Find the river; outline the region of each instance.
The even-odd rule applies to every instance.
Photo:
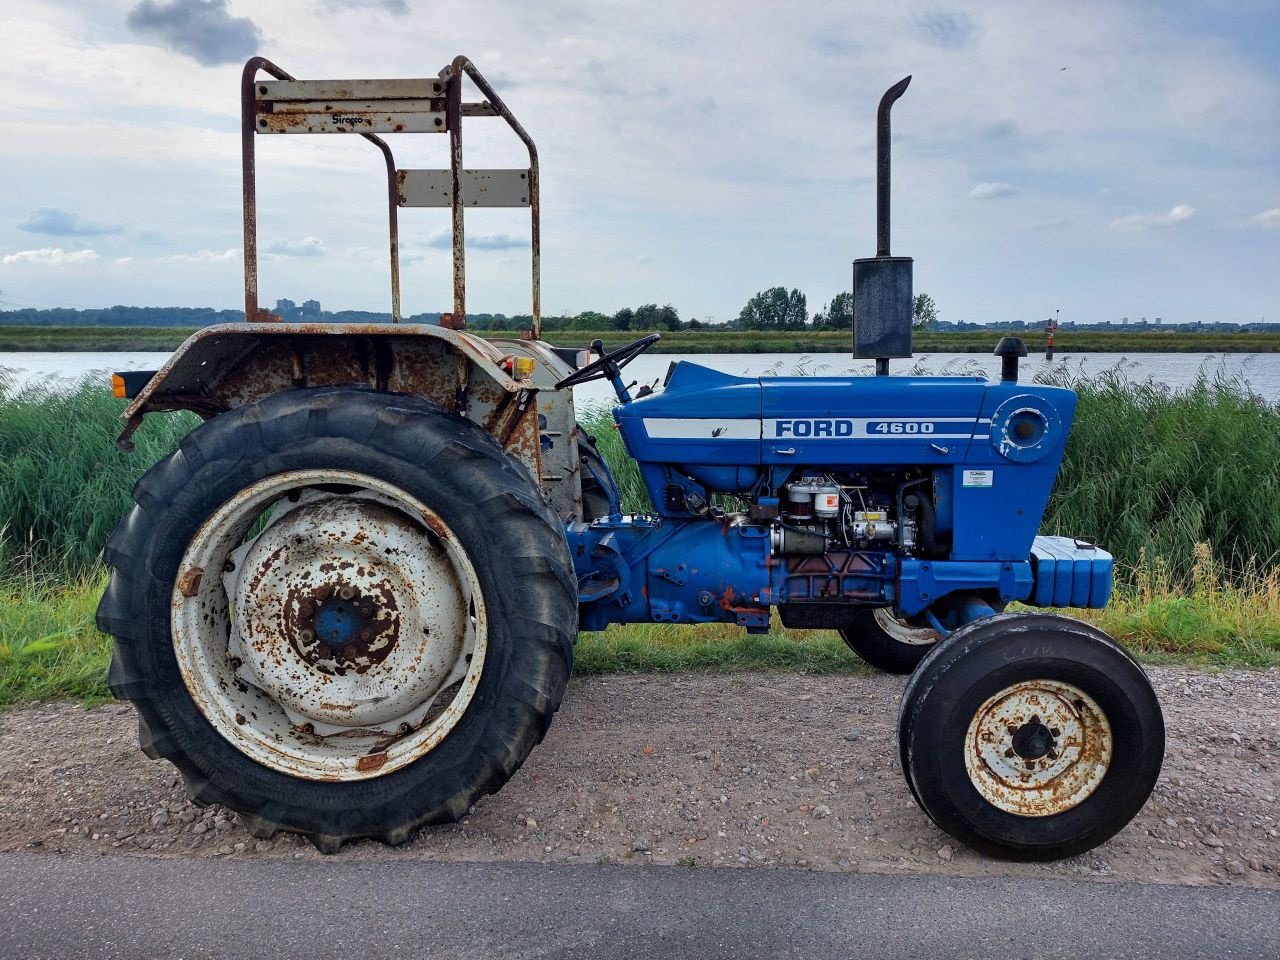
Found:
[[[1274,402],[1280,402],[1280,354],[1122,353],[1061,354],[1051,362],[1036,354],[1023,361],[1022,378],[1029,378],[1041,370],[1065,367],[1091,375],[1120,366],[1134,380],[1150,379],[1175,387],[1187,385],[1201,372],[1241,377],[1257,393]],[[0,353],[0,370],[6,370],[14,383],[72,381],[94,372],[107,373],[114,370],[141,370],[158,368],[170,355],[162,352],[63,352],[55,353]],[[802,374],[830,376],[871,374],[873,361],[852,360],[847,354],[787,354],[691,354],[688,359],[722,372],[748,376]],[[891,373],[904,374],[916,367],[922,372],[998,375],[1000,360],[983,354],[938,354],[917,354],[914,361],[891,361]],[[627,382],[661,383],[669,364],[680,356],[669,354],[648,354],[638,358],[624,370]],[[608,403],[614,394],[606,383],[598,382],[578,387],[574,396],[580,406]]]

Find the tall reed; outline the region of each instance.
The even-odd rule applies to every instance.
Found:
[[[1080,405],[1043,526],[1045,531],[1095,539],[1119,558],[1129,577],[1158,561],[1174,582],[1190,584],[1199,544],[1210,544],[1214,560],[1232,576],[1280,563],[1280,406],[1256,396],[1243,381],[1208,372],[1185,388],[1174,388],[1149,380],[1133,380],[1120,368],[1085,378],[1067,369],[1048,379],[1077,390]]]
[[[1130,379],[1121,368],[1088,377],[1061,370],[1051,379],[1074,388],[1081,398],[1072,433],[1042,529],[1096,539],[1118,557],[1126,583],[1157,562],[1172,581],[1190,583],[1198,544],[1211,544],[1213,560],[1231,576],[1280,564],[1280,406],[1257,397],[1241,381],[1208,374],[1183,389]],[[74,580],[92,572],[106,536],[129,507],[131,485],[146,468],[169,452],[197,420],[187,413],[150,416],[135,436],[136,452],[127,455],[114,448],[123,402],[111,398],[106,384],[93,378],[66,390],[37,385],[17,388],[0,378],[0,580],[15,574]],[[608,409],[585,410],[582,419],[617,476],[626,512],[652,510],[636,465],[626,454]]]
[[[113,444],[123,425],[118,418],[126,403],[112,397],[109,384],[95,376],[68,389],[36,384],[15,388],[9,380],[0,378],[0,580],[16,577],[73,581],[92,571],[109,532],[130,507],[131,486],[146,468],[168,453],[196,421],[186,413],[150,416],[135,436],[136,452],[127,455]]]

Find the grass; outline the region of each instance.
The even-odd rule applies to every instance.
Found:
[[[1182,390],[1129,382],[1118,372],[1073,383],[1080,395],[1080,411],[1044,528],[1096,537],[1118,556],[1121,570],[1114,599],[1106,610],[1080,613],[1151,662],[1192,662],[1215,667],[1280,667],[1280,439],[1280,409],[1250,394],[1239,382],[1208,379]],[[102,542],[130,504],[130,487],[145,468],[168,452],[195,421],[185,414],[150,417],[136,436],[138,453],[124,455],[114,448],[122,405],[94,380],[68,392],[0,384],[0,706],[59,697],[95,701],[105,698],[110,642],[93,627],[93,612],[105,578],[99,559]],[[580,676],[622,671],[691,671],[778,670],[809,673],[854,672],[864,669],[833,632],[780,630],[757,636],[723,624],[691,628],[641,623],[580,636],[575,669]],[[626,459],[607,410],[583,416],[605,457],[615,466],[627,510],[649,509],[636,464]]]
[[[111,641],[94,628],[94,612],[106,578],[100,574],[68,585],[12,580],[0,587],[0,708],[27,701],[69,699],[95,703],[110,697],[106,684]]]
[[[1100,611],[1067,611],[1100,626],[1147,663],[1192,663],[1211,668],[1280,668],[1280,568],[1232,581],[1201,546],[1195,584],[1188,591],[1154,567],[1131,584],[1121,585],[1108,608]],[[93,612],[106,578],[100,573],[67,586],[29,582],[0,587],[0,709],[24,702],[69,698],[95,704],[109,697],[106,680],[111,641],[93,626]],[[588,676],[622,672],[697,672],[776,671],[812,674],[865,673],[869,670],[832,631],[777,629],[765,635],[752,635],[729,625],[677,626],[666,624],[611,625],[605,632],[580,634],[575,657],[575,675]]]

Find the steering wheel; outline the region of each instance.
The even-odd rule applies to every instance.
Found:
[[[570,374],[554,386],[558,390],[601,379],[616,379],[619,375],[619,371],[639,355],[661,339],[660,333],[652,333],[605,355],[602,339],[595,339],[589,349],[598,354],[597,358]]]

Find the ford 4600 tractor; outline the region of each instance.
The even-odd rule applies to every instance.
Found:
[[[324,851],[364,836],[399,844],[421,825],[452,821],[506,782],[546,733],[567,686],[577,634],[619,623],[732,624],[760,633],[778,617],[785,626],[834,629],[871,664],[911,675],[902,700],[897,742],[907,786],[926,813],[950,835],[993,856],[1046,860],[1085,851],[1118,832],[1144,804],[1160,772],[1164,733],[1160,707],[1142,670],[1124,650],[1093,626],[1033,608],[1103,607],[1111,590],[1112,557],[1092,542],[1037,533],[1077,407],[1072,390],[1018,381],[1019,340],[1001,341],[1001,378],[890,376],[890,359],[911,356],[912,260],[889,254],[889,111],[908,81],[887,90],[878,110],[878,255],[853,262],[854,356],[875,359],[874,377],[736,377],[676,361],[661,387],[631,393],[622,368],[659,338],[656,333],[614,350],[561,350],[541,341],[539,313],[539,169],[534,143],[474,65],[460,56],[434,78],[303,82],[258,57],[246,64],[242,84],[247,322],[202,328],[158,372],[118,378],[129,404],[121,444],[153,411],[193,410],[205,420],[136,484],[134,506],[104,550],[112,573],[97,619],[116,640],[110,687],[138,709],[143,750],[176,764],[194,801],[236,809],[254,835],[301,831]],[[393,323],[287,323],[258,307],[256,137],[317,133],[362,137],[380,152],[386,169]],[[477,206],[527,207],[532,221],[532,327],[522,339],[486,340],[466,332],[465,210]],[[437,325],[400,322],[397,212],[418,205],[452,211],[454,309]],[[652,501],[651,513],[625,515],[609,468],[575,420],[573,386],[607,379],[618,395],[613,417]],[[528,166],[488,171],[463,166],[463,119],[501,117],[528,148]],[[447,170],[398,169],[383,134],[444,133],[451,149]],[[483,98],[463,101],[466,80]]]

